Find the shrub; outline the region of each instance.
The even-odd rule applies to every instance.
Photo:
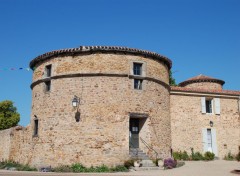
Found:
[[[215,154],[211,152],[207,151],[209,152],[205,152],[204,155],[204,159],[209,161],[210,160],[214,160]]]
[[[111,168],[111,171],[116,172],[128,172],[128,169],[124,166],[120,165],[118,166],[117,166],[113,168]]]
[[[124,162],[124,166],[129,169],[130,167],[134,166],[134,160],[128,160]]]
[[[181,151],[179,152],[173,152],[173,158],[176,160],[189,160],[189,156],[186,151],[182,152]]]
[[[225,155],[224,160],[226,160],[230,161],[234,160],[234,156],[230,153],[232,152],[229,152],[228,155]]]
[[[33,167],[31,167],[28,165],[21,164],[13,161],[2,161],[4,162],[0,162],[0,169],[8,169],[13,167],[17,169],[15,170],[22,171],[37,171],[37,169]]]
[[[77,164],[72,164],[71,166],[65,165],[60,166],[53,169],[51,170],[54,172],[72,172],[79,173],[86,172],[84,173],[89,172],[125,172],[129,170],[124,166],[118,166],[111,168],[107,167],[109,166],[104,165],[95,167],[91,166],[92,167],[88,168],[79,163],[75,163]]]
[[[167,158],[169,159],[165,159],[164,162],[164,168],[167,169],[171,169],[176,167],[177,166],[177,162],[171,158]]]
[[[195,152],[197,153],[193,153],[192,156],[192,160],[199,161],[200,160],[204,160],[204,159],[203,155],[199,152]]]
[[[86,172],[87,170],[88,169],[81,164],[77,163],[72,165],[71,166],[72,171],[77,173],[80,172]]]
[[[110,169],[105,165],[101,165],[103,166],[99,166],[95,168],[95,172],[110,172]]]
[[[70,166],[66,165],[62,165],[57,167],[56,167],[53,169],[51,170],[54,172],[73,172],[72,168]]]
[[[189,160],[189,156],[185,150],[182,154],[182,159],[185,160]]]
[[[182,155],[181,157],[181,151],[179,152],[173,152],[173,158],[176,160],[181,160]]]

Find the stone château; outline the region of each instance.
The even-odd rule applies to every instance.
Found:
[[[32,84],[32,104],[31,123],[26,128],[20,126],[0,131],[1,142],[0,147],[0,160],[12,160],[38,167],[63,165],[75,163],[81,163],[86,166],[95,166],[104,164],[110,166],[115,166],[121,164],[132,156],[129,154],[132,149],[141,150],[150,158],[165,158],[170,157],[172,151],[184,151],[191,152],[191,148],[202,153],[209,150],[221,159],[229,152],[236,155],[239,151],[240,141],[240,91],[223,90],[222,86],[225,82],[221,80],[202,75],[187,80],[174,87],[169,86],[169,74],[172,64],[171,60],[157,53],[124,47],[98,46],[82,46],[78,48],[59,50],[46,53],[37,57],[30,62],[30,67],[34,70]],[[77,101],[76,106],[72,106],[72,100]]]

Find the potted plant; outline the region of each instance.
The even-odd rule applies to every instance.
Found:
[[[163,167],[164,163],[162,159],[160,158],[158,159],[157,160],[157,166],[159,167]]]
[[[136,159],[135,161],[134,159],[134,167],[140,167],[141,161],[140,159]]]

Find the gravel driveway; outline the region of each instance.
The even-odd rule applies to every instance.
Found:
[[[105,175],[110,176],[121,176],[125,175],[128,176],[132,176],[136,175],[140,176],[232,176],[236,175],[237,176],[239,174],[234,174],[230,172],[236,169],[240,170],[240,162],[233,161],[229,161],[217,160],[215,161],[206,162],[202,161],[188,161],[185,163],[187,164],[182,167],[176,169],[168,170],[163,170],[143,171],[139,171],[124,173],[109,173],[97,174],[93,173],[89,174],[83,173],[79,174],[79,173],[51,173],[29,172],[22,172],[8,171],[0,170],[0,176],[59,176],[81,176],[85,175],[90,176],[101,176]]]

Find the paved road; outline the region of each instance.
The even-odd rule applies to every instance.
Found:
[[[187,164],[182,167],[176,169],[168,170],[162,170],[144,171],[140,171],[124,173],[107,173],[99,174],[89,173],[91,174],[85,173],[76,174],[74,173],[51,173],[29,172],[20,172],[8,171],[0,170],[0,176],[84,176],[82,175],[91,176],[105,176],[103,175],[110,176],[163,176],[231,176],[238,175],[231,173],[231,171],[236,169],[240,170],[240,162],[232,161],[228,161],[218,160],[216,161],[205,162],[203,161],[188,161],[185,163]]]

